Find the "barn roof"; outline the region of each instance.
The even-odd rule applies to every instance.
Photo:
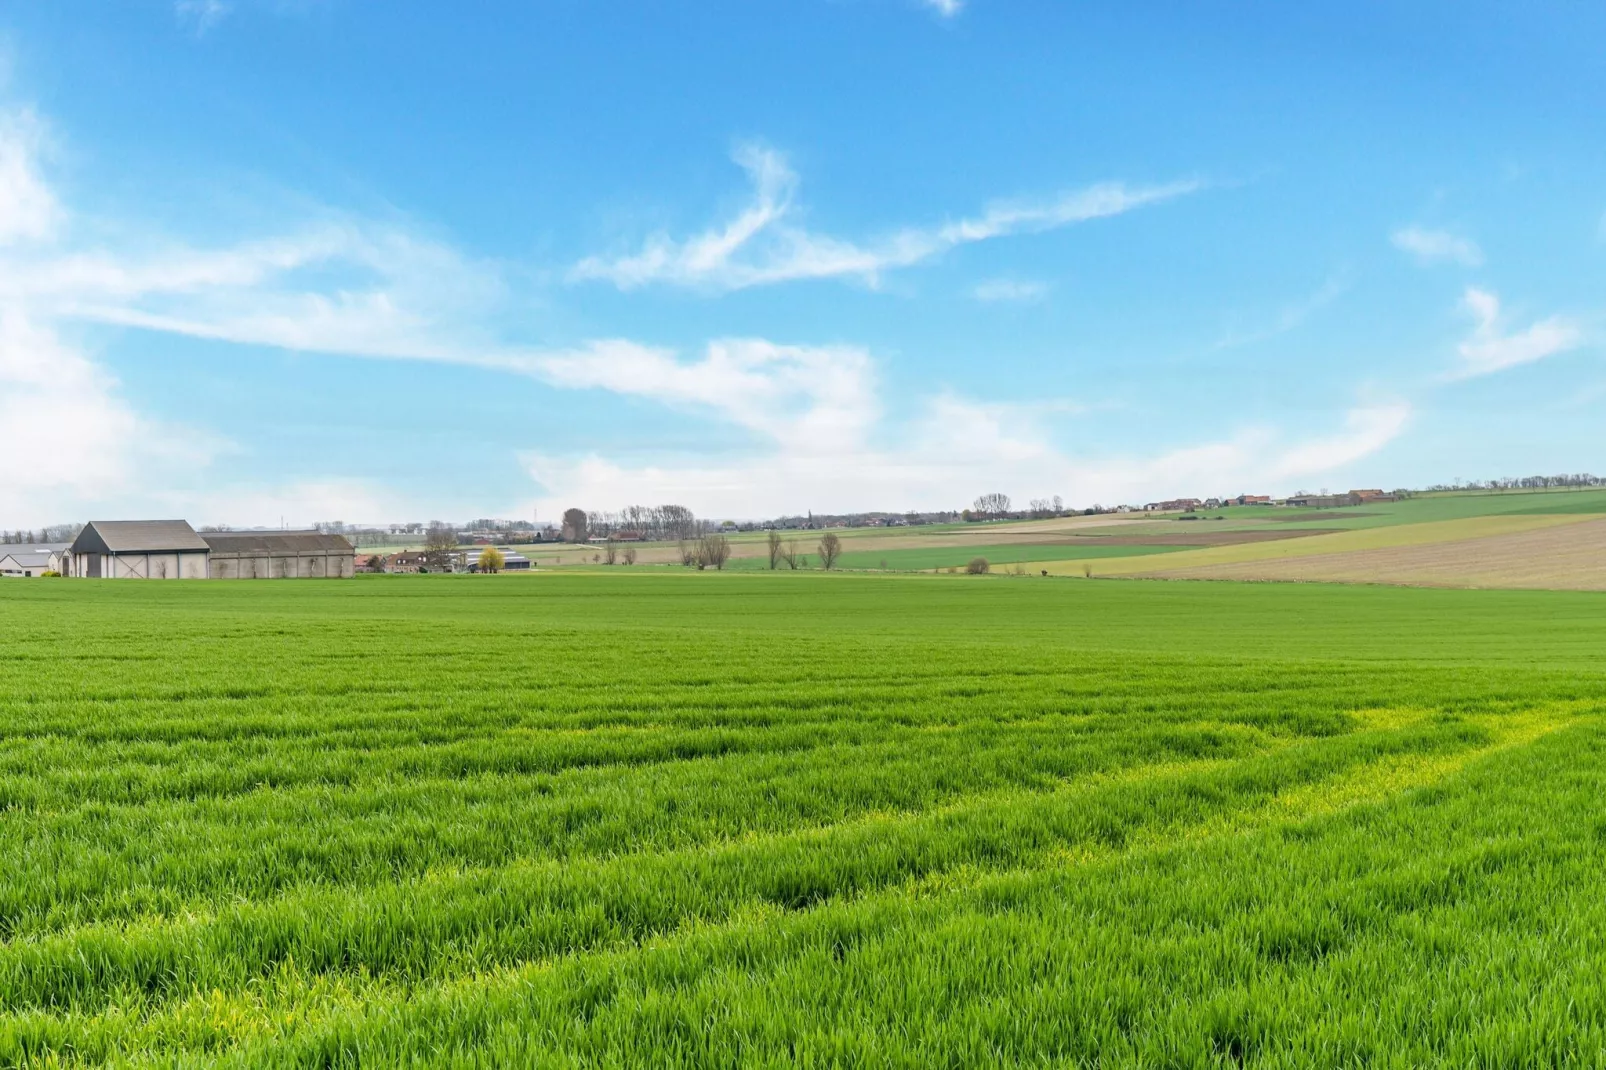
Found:
[[[63,543],[36,543],[32,544],[0,544],[0,559],[11,558],[24,567],[47,564],[51,555],[66,550],[69,544]]]
[[[350,555],[355,551],[352,544],[342,536],[314,531],[287,531],[265,530],[251,531],[206,532],[200,536],[210,547],[214,553],[249,554],[338,553]]]
[[[180,520],[154,521],[93,521],[86,525],[70,548],[75,552],[140,553],[145,552],[206,551],[210,548],[186,521]]]

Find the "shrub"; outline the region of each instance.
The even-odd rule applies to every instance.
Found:
[[[978,557],[973,559],[967,564],[966,569],[967,574],[974,575],[986,574],[989,570],[989,564],[986,558],[982,557]]]
[[[61,573],[56,570],[45,570],[40,574],[41,578],[61,578]]]

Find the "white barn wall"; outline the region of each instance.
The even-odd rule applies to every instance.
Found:
[[[128,553],[102,556],[101,576],[109,578],[130,579],[205,579],[208,575],[206,554],[198,552],[173,552],[169,553]]]

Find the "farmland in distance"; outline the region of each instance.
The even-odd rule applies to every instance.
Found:
[[[836,568],[853,571],[894,572],[962,570],[972,559],[984,558],[992,570],[1069,576],[1381,583],[1428,586],[1606,590],[1606,491],[1595,489],[1436,493],[1340,508],[1241,506],[1180,514],[1133,512],[1067,516],[1040,520],[834,529],[842,548]],[[607,568],[603,546],[546,542],[522,547],[538,568]],[[730,570],[769,571],[765,531],[730,532]],[[820,568],[819,541],[827,532],[815,529],[779,532],[801,569]],[[637,568],[682,567],[684,556],[677,544],[629,544]]]
[[[1599,1065],[1606,1047],[1606,607],[1597,593],[982,577],[618,571],[510,577],[372,577],[344,583],[178,584],[39,582],[0,585],[0,980],[0,1062],[27,1065],[793,1065],[1020,1066]]]

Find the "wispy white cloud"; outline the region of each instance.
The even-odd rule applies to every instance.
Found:
[[[1508,333],[1503,330],[1500,300],[1495,293],[1470,286],[1463,296],[1463,308],[1475,318],[1474,332],[1459,346],[1461,362],[1449,378],[1464,379],[1491,374],[1577,348],[1584,342],[1584,333],[1578,325],[1566,318],[1555,316],[1535,322],[1523,329]]]
[[[503,299],[506,287],[496,268],[464,258],[447,246],[421,239],[397,228],[335,218],[284,237],[241,243],[221,249],[199,249],[171,242],[147,242],[134,251],[50,247],[0,251],[0,300],[24,302],[36,314],[130,326],[230,342],[361,356],[470,361],[494,344],[476,325],[480,316]]]
[[[856,346],[816,347],[781,345],[761,339],[727,339],[710,343],[701,361],[680,362],[672,352],[619,341],[595,345],[582,352],[529,358],[528,370],[554,385],[569,388],[596,388],[671,404],[705,408],[742,427],[784,443],[798,443],[820,438],[848,441],[861,441],[880,415],[870,354]]]
[[[1186,194],[1200,187],[1196,180],[1135,187],[1111,181],[1039,200],[998,201],[987,206],[979,215],[923,228],[904,228],[863,244],[816,233],[798,223],[795,196],[799,181],[783,155],[770,148],[747,144],[736,151],[733,158],[748,173],[753,189],[751,202],[727,222],[680,241],[661,233],[648,239],[639,251],[615,256],[588,256],[569,272],[573,280],[606,280],[625,290],[656,283],[720,290],[733,290],[788,281],[847,277],[875,287],[887,271],[919,264],[955,247],[1021,233],[1038,232],[1114,215]]]
[[[29,109],[0,114],[0,246],[46,239],[55,231],[62,214],[56,198],[39,173],[38,160],[47,138],[43,123]]]
[[[1214,352],[1251,345],[1291,332],[1301,326],[1314,314],[1330,305],[1347,291],[1350,285],[1347,273],[1339,273],[1331,277],[1316,291],[1282,308],[1267,322],[1255,327],[1231,329],[1211,347]]]
[[[1420,263],[1452,262],[1467,266],[1480,266],[1484,261],[1483,252],[1476,242],[1448,231],[1429,229],[1414,225],[1394,230],[1389,238],[1395,247],[1414,256]]]
[[[180,25],[192,30],[197,36],[203,35],[222,20],[231,11],[231,5],[221,0],[175,0],[174,6],[175,16]]]
[[[1048,284],[1040,281],[1005,278],[984,280],[972,290],[972,295],[976,300],[989,303],[1029,303],[1041,300],[1046,296],[1050,288]]]
[[[9,458],[5,478],[0,481],[0,514],[13,523],[43,524],[71,517],[88,502],[115,496],[121,489],[143,480],[163,481],[204,467],[227,444],[211,433],[167,424],[141,416],[122,396],[115,379],[47,325],[37,322],[16,305],[0,303],[0,455]]]

